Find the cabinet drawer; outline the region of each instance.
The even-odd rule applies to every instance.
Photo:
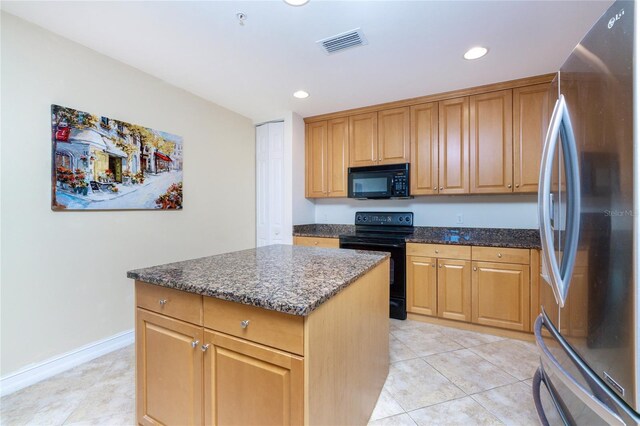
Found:
[[[339,238],[310,237],[306,237],[294,236],[294,245],[311,246],[329,248],[339,248]]]
[[[204,297],[204,326],[211,329],[293,353],[303,356],[304,338],[304,317],[287,314],[256,307],[209,297]],[[243,329],[243,324],[246,320],[246,325]]]
[[[527,249],[504,248],[488,247],[472,247],[472,257],[474,261],[501,262],[507,263],[528,264],[530,263],[529,258],[529,250]]]
[[[202,296],[195,294],[138,281],[136,281],[136,303],[138,307],[195,324],[202,325]]]
[[[454,245],[432,244],[408,243],[407,246],[407,255],[442,258],[469,260],[471,259],[471,246]]]

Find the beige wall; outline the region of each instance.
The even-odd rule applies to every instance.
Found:
[[[129,269],[252,247],[255,243],[254,127],[249,119],[213,104],[121,63],[2,12],[1,23],[1,300],[1,376],[6,375],[23,367],[133,328],[133,282],[125,277]],[[58,104],[181,135],[184,140],[184,211],[52,212],[50,208],[50,107],[52,103]],[[150,56],[163,52],[148,52]]]

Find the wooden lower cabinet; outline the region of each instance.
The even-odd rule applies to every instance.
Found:
[[[407,256],[407,312],[433,316],[437,316],[437,272],[436,267],[437,259],[429,257],[413,256]]]
[[[366,424],[375,406],[389,371],[389,286],[390,262],[387,258],[305,317],[265,310],[257,307],[198,296],[189,304],[178,304],[162,313],[153,312],[139,305],[155,307],[152,301],[162,301],[161,306],[171,306],[177,299],[162,287],[136,281],[136,414],[138,425],[337,425]],[[189,316],[194,324],[177,319]],[[187,315],[197,311],[203,315]]]
[[[203,328],[185,322],[137,308],[136,316],[137,400],[137,411],[138,423],[144,425],[193,425],[202,423],[202,408],[201,404],[203,387],[202,361],[204,356],[199,344],[203,338]]]
[[[463,321],[471,321],[471,285],[470,262],[466,260],[448,259],[439,259],[431,257],[415,256],[407,256],[407,311],[413,313]]]
[[[472,275],[472,321],[478,324],[523,331],[530,331],[530,288],[529,265],[501,263],[478,262],[474,260]]]
[[[298,245],[315,247],[334,248],[339,248],[339,238],[314,237],[308,237],[294,236],[293,241],[294,245]]]
[[[288,353],[213,331],[204,330],[204,339],[206,350],[204,357],[204,420],[206,425],[259,425],[299,425],[304,423],[304,381],[303,358]]]
[[[455,320],[466,321],[471,321],[471,262],[466,260],[438,259],[438,304],[438,317]]]

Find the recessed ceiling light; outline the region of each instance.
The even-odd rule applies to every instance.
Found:
[[[472,60],[480,58],[484,56],[488,51],[488,49],[484,47],[478,46],[477,47],[473,47],[467,51],[464,55],[464,58],[468,60]]]
[[[300,6],[304,5],[310,1],[308,0],[284,0],[284,2],[292,6]]]
[[[301,90],[300,90],[293,93],[293,96],[297,98],[302,99],[309,97],[309,93],[305,91]]]

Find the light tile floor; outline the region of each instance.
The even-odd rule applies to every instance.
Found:
[[[388,425],[538,425],[531,395],[531,380],[538,363],[535,346],[531,343],[413,321],[391,320],[390,351],[391,361],[390,372],[369,424],[373,426]],[[0,425],[134,425],[135,420],[134,348],[132,345],[0,399]]]

